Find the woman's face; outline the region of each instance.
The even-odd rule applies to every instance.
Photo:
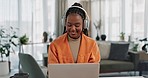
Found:
[[[83,26],[83,22],[82,18],[79,14],[73,13],[71,15],[70,13],[67,17],[66,22],[66,30],[69,36],[74,39],[78,39],[81,35]]]

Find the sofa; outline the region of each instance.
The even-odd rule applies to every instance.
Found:
[[[132,71],[136,71],[137,69],[138,62],[139,56],[138,54],[130,51],[129,50],[130,43],[129,42],[113,41],[97,41],[98,46],[99,46],[101,58],[100,65],[100,73],[104,73],[117,72]]]
[[[137,69],[138,62],[139,56],[138,54],[134,52],[130,52],[129,49],[129,43],[127,42],[109,41],[97,41],[98,46],[99,46],[101,58],[100,65],[100,73],[105,73],[116,72],[131,71],[136,71]],[[48,53],[47,55],[47,53],[43,53],[43,65],[46,66],[47,66]]]

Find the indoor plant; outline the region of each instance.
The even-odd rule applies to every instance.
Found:
[[[19,38],[19,41],[20,45],[26,45],[28,43],[29,39],[25,33],[24,35]]]
[[[138,48],[139,44],[134,44],[133,48],[131,49],[136,52],[138,51]]]
[[[14,45],[12,46],[17,46],[13,40],[15,38],[16,38],[18,37],[14,34],[17,32],[13,31],[13,28],[14,27],[10,27],[10,30],[9,30],[5,28],[1,28],[0,31],[0,58],[1,56],[0,65],[0,70],[5,70],[1,72],[0,71],[0,75],[4,75],[8,73],[10,70],[10,60],[6,61],[5,59],[4,61],[4,57],[9,57],[12,47],[10,46]],[[10,31],[11,29],[12,31]],[[11,33],[8,33],[9,32]]]
[[[22,50],[23,53],[24,49],[23,51],[23,45],[27,45],[27,44],[29,40],[29,39],[25,33],[23,36],[19,37],[19,52],[20,54]],[[21,71],[20,67],[20,63],[19,61],[19,67],[18,65],[19,69],[18,67],[19,70],[19,74]]]
[[[98,22],[97,20],[97,24],[95,23],[94,22],[95,29],[96,27],[97,33],[96,40],[100,40],[100,36],[99,38],[101,27],[101,18]]]
[[[23,36],[19,37],[19,52],[20,54],[22,50],[23,53],[23,45],[27,45],[27,44],[29,40],[29,39],[25,33]]]
[[[123,32],[121,32],[120,35],[120,40],[123,41],[124,41],[125,37],[125,33]]]
[[[52,42],[53,40],[53,36],[54,38],[55,33],[53,33],[49,32],[49,42]]]

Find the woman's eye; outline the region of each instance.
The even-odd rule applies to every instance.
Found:
[[[79,27],[81,25],[79,24],[75,24],[76,27]]]
[[[69,27],[73,26],[71,24],[67,24],[68,28]]]

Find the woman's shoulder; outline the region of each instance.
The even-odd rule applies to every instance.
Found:
[[[90,37],[85,35],[84,33],[83,35],[84,39],[90,41],[95,42],[95,40],[94,39]]]
[[[89,43],[92,43],[93,44],[97,42],[92,38],[83,34],[83,36],[82,36],[85,41]]]
[[[55,39],[51,44],[57,44],[64,43],[66,39],[67,35],[68,34],[64,34],[60,36]]]

